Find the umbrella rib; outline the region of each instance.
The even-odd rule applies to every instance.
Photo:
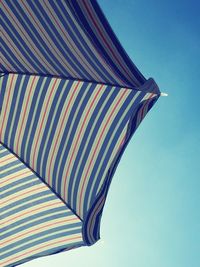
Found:
[[[38,73],[20,72],[0,72],[0,77],[2,77],[6,75],[12,74],[23,75],[29,75],[45,77],[61,79],[67,79],[77,81],[90,83],[99,84],[107,86],[116,87],[132,90],[139,91],[144,91],[142,90],[141,90],[137,87],[129,86],[131,87],[118,84],[104,82],[92,80],[85,79],[79,78],[69,77],[71,76],[58,75]],[[161,93],[164,94],[166,93]],[[150,91],[149,93],[151,93]],[[157,95],[159,95],[158,93]],[[148,94],[148,91],[147,92]]]

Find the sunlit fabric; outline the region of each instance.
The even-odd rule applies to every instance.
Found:
[[[38,257],[59,252],[81,246],[94,244],[100,237],[100,220],[110,184],[118,163],[130,139],[140,123],[161,94],[153,78],[146,80],[124,51],[109,25],[96,1],[82,0],[65,1],[41,0],[25,1],[3,0],[0,5],[2,32],[0,78],[0,182],[0,214],[1,218],[0,231],[0,266],[13,266]]]
[[[0,211],[1,213],[1,231],[0,235],[1,241],[1,257],[2,265],[11,265],[16,262],[21,263],[24,258],[32,257],[34,255],[41,256],[68,248],[83,245],[82,230],[82,221],[51,191],[49,187],[42,182],[37,176],[8,150],[4,146],[0,145],[0,161],[1,165],[0,169],[1,203]]]

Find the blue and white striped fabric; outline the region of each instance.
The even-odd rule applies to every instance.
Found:
[[[2,42],[1,65],[0,70],[4,72],[13,72],[35,74],[48,74],[74,78],[78,79],[131,87],[138,87],[146,80],[136,68],[123,50],[105,19],[100,9],[95,1],[83,0],[79,1],[75,0],[68,1],[64,0],[59,1],[47,0],[41,0],[27,1],[21,0],[17,1],[13,0],[2,0],[0,13],[2,26]]]
[[[39,256],[54,253],[79,246],[94,244],[100,237],[100,221],[108,190],[117,165],[130,139],[140,123],[156,101],[160,94],[158,87],[152,78],[146,80],[129,58],[117,39],[95,0],[40,0],[24,1],[2,0],[0,9],[2,32],[0,62],[0,130],[1,153],[0,164],[0,182],[6,183],[1,188],[4,203],[7,191],[19,198],[19,213],[25,214],[28,207],[30,212],[29,216],[35,218],[34,208],[26,203],[27,197],[37,195],[29,186],[41,186],[43,190],[36,198],[35,205],[44,205],[48,220],[41,222],[46,227],[53,225],[51,229],[49,244],[53,244],[53,239],[55,235],[55,246],[36,251],[35,245],[43,248],[43,241],[47,243],[45,235],[38,244],[34,239],[38,237],[34,230],[37,224],[29,224],[29,218],[20,218],[27,227],[26,237],[22,235],[20,226],[13,230],[8,220],[2,217],[4,223],[3,238],[5,229],[11,229],[5,234],[10,243],[1,247],[4,255],[4,262],[2,266],[12,266]],[[52,201],[59,204],[66,216],[73,217],[76,223],[63,224],[59,231],[64,240],[60,248],[57,241],[57,227],[53,220],[62,220],[56,212],[49,208],[48,198]],[[1,204],[0,211],[7,214],[4,207],[11,207],[11,215],[17,218],[18,207],[12,207],[12,197],[10,196],[5,206]],[[4,164],[5,157],[11,158],[10,164]],[[20,190],[28,190],[28,196],[22,195]],[[10,184],[10,175],[16,177]],[[77,240],[70,236],[78,236]],[[45,202],[38,202],[40,198]],[[43,234],[43,225],[40,228]],[[44,231],[44,235],[50,233]],[[22,167],[22,176],[20,172]]]
[[[0,229],[0,266],[12,266],[29,260],[33,258],[55,253],[64,250],[83,245],[82,230],[82,221],[51,191],[49,187],[42,182],[31,170],[6,148],[0,143],[0,216],[1,220]]]
[[[1,141],[14,152],[43,179],[58,193],[83,220],[99,192],[101,187],[105,180],[110,166],[124,142],[131,117],[137,112],[134,105],[140,105],[145,101],[146,109],[157,94],[109,86],[84,82],[67,80],[65,79],[13,74],[9,74],[2,78],[6,88],[4,96],[0,125],[1,130],[0,135]],[[138,121],[142,120],[139,116]]]

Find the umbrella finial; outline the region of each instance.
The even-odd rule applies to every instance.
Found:
[[[162,91],[160,95],[163,96],[168,96],[168,94],[163,92]]]

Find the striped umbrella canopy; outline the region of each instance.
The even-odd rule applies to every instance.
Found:
[[[159,97],[160,91],[154,80],[145,78],[130,59],[116,37],[98,4],[95,0],[0,0],[1,30],[0,79],[0,218],[0,266],[14,266],[41,256],[52,254],[78,247],[94,244],[100,237],[100,220],[111,180],[121,157],[126,147],[137,127]]]

